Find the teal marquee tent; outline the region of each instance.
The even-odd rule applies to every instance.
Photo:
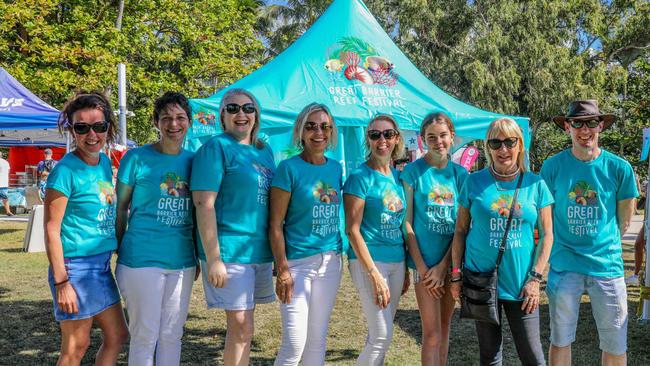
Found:
[[[456,126],[457,142],[466,143],[472,140],[484,138],[489,122],[504,115],[483,110],[465,103],[447,94],[424,76],[393,42],[361,0],[335,0],[314,24],[292,45],[266,65],[208,98],[191,100],[194,122],[186,144],[189,149],[196,149],[206,140],[220,131],[218,114],[220,98],[229,88],[243,88],[253,93],[261,103],[261,131],[266,135],[279,161],[291,154],[290,137],[292,124],[302,108],[312,102],[324,103],[330,108],[339,128],[339,146],[331,154],[345,165],[348,170],[357,166],[365,160],[363,148],[364,127],[375,114],[384,113],[393,115],[403,130],[418,130],[422,118],[432,112],[443,112],[450,116]],[[527,148],[530,140],[529,135],[528,118],[511,116],[523,129]]]

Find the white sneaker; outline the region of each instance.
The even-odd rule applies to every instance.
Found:
[[[634,275],[628,276],[630,277],[625,278],[625,281],[626,285],[635,286],[639,286],[640,284],[639,280],[637,276],[637,275],[632,274]]]

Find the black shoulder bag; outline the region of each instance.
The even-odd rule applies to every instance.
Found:
[[[468,269],[464,266],[462,270],[462,281],[461,308],[460,317],[464,319],[471,319],[499,325],[498,296],[498,269],[503,255],[506,249],[506,243],[511,224],[513,212],[517,199],[518,193],[522,183],[523,177],[523,172],[519,176],[516,189],[511,203],[508,217],[503,237],[501,241],[495,269],[488,272],[475,272]]]

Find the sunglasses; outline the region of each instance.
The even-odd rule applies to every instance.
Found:
[[[512,149],[513,148],[517,145],[518,139],[519,138],[514,137],[510,137],[502,140],[498,139],[488,139],[487,143],[490,149],[495,150],[496,150],[500,149],[502,145],[505,145],[508,149]]]
[[[598,127],[601,121],[598,119],[592,119],[590,120],[570,120],[569,122],[571,127],[575,129],[579,129],[583,127],[586,124],[588,128],[594,128]]]
[[[84,123],[85,122],[76,123],[72,124],[72,128],[74,132],[81,135],[89,133],[91,129],[96,133],[104,133],[108,131],[109,125],[108,121],[99,121],[101,122],[96,122],[92,124]]]
[[[310,121],[306,121],[304,125],[305,130],[310,131],[316,131],[319,129],[323,131],[323,132],[327,132],[333,128],[334,127],[326,122],[324,122],[319,124],[315,122]]]
[[[382,135],[387,140],[391,140],[400,134],[399,133],[399,132],[394,129],[388,129],[383,131],[377,130],[368,130],[367,135],[369,139],[374,141],[379,140]]]
[[[225,109],[227,113],[232,114],[236,114],[241,110],[246,114],[251,114],[256,112],[256,109],[253,103],[246,103],[242,105],[241,105],[234,103],[229,103],[231,104],[226,104]]]

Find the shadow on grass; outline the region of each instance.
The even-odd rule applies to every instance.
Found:
[[[3,249],[0,249],[0,252],[11,253],[20,253],[24,252],[23,249],[24,248],[7,248]]]
[[[2,228],[4,229],[0,229],[0,235],[9,234],[20,231],[24,231],[24,229],[20,228]]]

